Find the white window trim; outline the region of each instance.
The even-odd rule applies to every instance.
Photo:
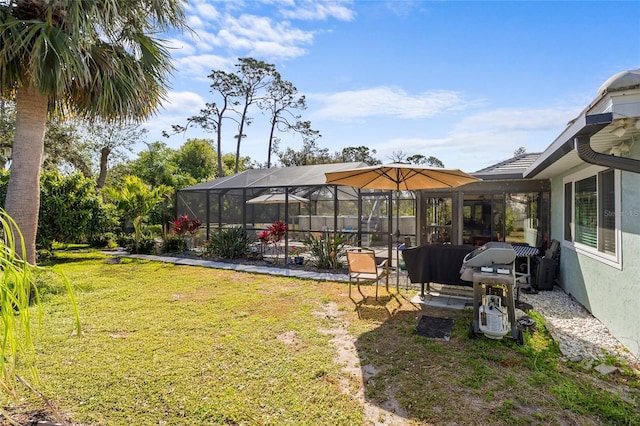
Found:
[[[600,166],[590,166],[577,172],[571,174],[564,177],[562,186],[563,190],[562,206],[563,212],[563,234],[562,242],[563,246],[580,254],[598,261],[612,267],[622,270],[622,259],[621,248],[622,244],[621,217],[620,213],[615,215],[615,255],[601,252],[596,249],[574,241],[568,241],[564,239],[564,231],[565,220],[567,212],[564,211],[565,183],[572,183],[572,191],[575,191],[574,186],[575,182],[588,178],[608,169],[608,168]],[[621,212],[621,175],[620,170],[614,169],[614,176],[615,200],[615,212]],[[575,238],[574,227],[575,202],[572,202],[571,217],[571,234],[573,240]],[[575,201],[574,195],[572,192],[572,200]],[[598,203],[600,200],[600,196],[598,196]]]

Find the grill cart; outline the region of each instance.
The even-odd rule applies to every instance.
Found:
[[[515,263],[516,253],[510,243],[494,242],[488,242],[467,255],[464,259],[461,271],[461,278],[466,281],[473,281],[473,320],[468,331],[471,338],[480,333],[491,339],[499,339],[508,335],[522,344],[522,332],[517,326],[515,315],[515,307],[514,292],[516,285]]]

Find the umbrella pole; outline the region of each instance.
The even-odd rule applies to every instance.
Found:
[[[396,290],[398,294],[399,292],[400,266],[400,262],[399,255],[400,257],[399,249],[400,227],[399,213],[400,211],[399,204],[400,200],[399,193],[399,189],[396,193],[396,233],[395,231],[396,239]]]

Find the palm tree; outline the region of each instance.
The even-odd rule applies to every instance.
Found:
[[[16,122],[10,182],[7,189],[6,210],[15,220],[25,239],[26,249],[22,256],[30,263],[35,263],[35,241],[39,208],[39,177],[42,160],[45,124],[49,114],[62,118],[68,117],[99,118],[113,122],[139,121],[154,113],[166,94],[166,80],[172,70],[169,53],[162,40],[155,38],[151,34],[173,28],[186,29],[182,5],[185,0],[141,0],[133,1],[111,0],[86,0],[64,1],[42,0],[6,0],[0,2],[0,93],[3,98],[16,100]]]

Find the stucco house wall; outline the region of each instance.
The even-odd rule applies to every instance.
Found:
[[[561,251],[559,279],[560,286],[599,319],[609,330],[631,353],[640,358],[640,173],[620,172],[620,183],[621,195],[620,211],[615,213],[620,216],[620,245],[621,261],[619,266],[612,266],[601,260],[581,253],[563,239],[564,219],[563,178],[581,169],[577,168],[551,179],[552,238],[562,242]],[[634,150],[632,157],[640,159],[640,143]]]
[[[640,69],[619,72],[607,80],[599,89],[596,97],[566,128],[526,171],[524,177],[549,179],[551,187],[551,238],[561,241],[560,268],[557,283],[602,322],[617,339],[636,357],[640,359]],[[609,220],[615,217],[615,227]]]

